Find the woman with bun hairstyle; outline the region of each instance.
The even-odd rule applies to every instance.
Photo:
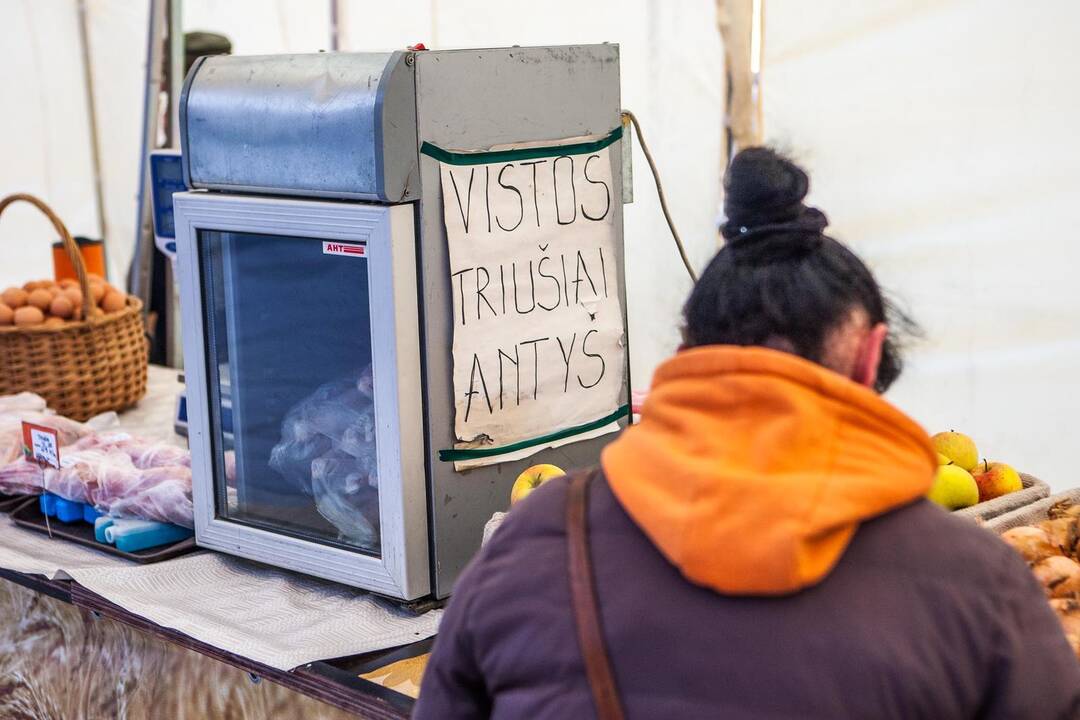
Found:
[[[889,326],[889,309],[871,272],[847,247],[825,234],[826,215],[804,203],[810,183],[804,170],[768,148],[749,148],[734,157],[726,177],[724,245],[697,282],[684,309],[684,347],[657,370],[640,419],[604,450],[600,468],[546,483],[515,508],[459,581],[441,626],[414,718],[803,718],[1080,719],[1080,668],[1034,577],[1015,552],[969,521],[957,519],[925,500],[937,464],[925,430],[879,395],[899,376],[902,363]],[[586,525],[573,513],[579,497],[587,498]]]

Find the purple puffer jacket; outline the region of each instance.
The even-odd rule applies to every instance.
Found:
[[[687,582],[625,513],[602,477],[590,487],[590,533],[603,629],[628,719],[735,718],[779,720],[783,718],[1023,719],[1052,720],[1080,719],[1080,668],[1033,577],[1016,554],[1001,542],[987,542],[986,531],[950,516],[923,500],[864,523],[833,572],[820,585],[780,598],[728,597]],[[549,481],[514,510],[460,579],[441,628],[413,717],[421,720],[469,718],[572,719],[595,717],[571,615],[564,516],[567,480]]]

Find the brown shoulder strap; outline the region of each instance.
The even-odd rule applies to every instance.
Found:
[[[582,473],[573,478],[569,488],[566,507],[569,571],[571,598],[579,645],[583,656],[588,680],[599,720],[623,720],[624,716],[601,629],[589,549],[587,521],[587,492],[591,474]]]

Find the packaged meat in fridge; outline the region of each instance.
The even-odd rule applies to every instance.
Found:
[[[339,451],[314,460],[311,467],[313,496],[319,513],[339,530],[342,539],[376,552],[379,548],[379,515],[378,492],[372,485],[369,471],[357,459]]]
[[[290,409],[282,422],[281,439],[272,450],[269,462],[270,467],[308,494],[312,494],[312,462],[330,452],[343,452],[361,461],[367,466],[370,474],[374,478],[375,444],[375,421],[371,372],[369,367],[353,376],[326,382]]]

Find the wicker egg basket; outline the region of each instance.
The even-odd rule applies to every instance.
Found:
[[[146,393],[148,349],[144,330],[141,300],[128,295],[126,307],[116,312],[106,314],[91,301],[84,301],[72,320],[59,327],[0,327],[0,396],[30,390],[46,399],[49,406],[61,415],[80,421],[106,411],[118,411],[132,406]],[[14,202],[23,201],[35,206],[52,222],[75,269],[83,298],[92,298],[85,265],[77,246],[64,224],[46,203],[29,194],[12,194],[0,200],[0,215]]]

